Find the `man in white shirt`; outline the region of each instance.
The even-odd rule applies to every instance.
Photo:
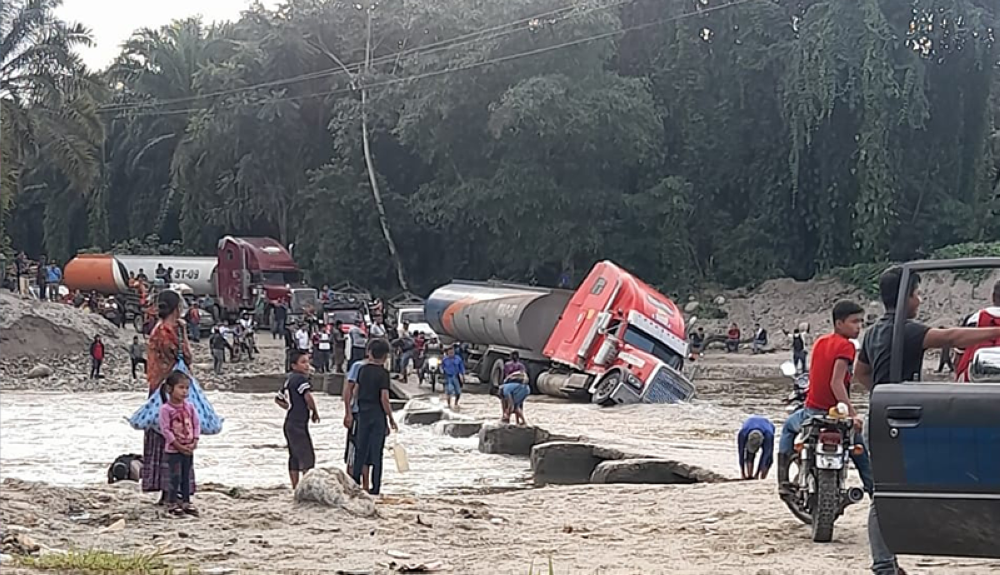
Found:
[[[310,340],[308,332],[304,324],[300,324],[295,333],[295,339],[297,347],[300,351],[307,353],[309,352]]]

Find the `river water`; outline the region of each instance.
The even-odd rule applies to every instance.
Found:
[[[525,409],[528,421],[556,433],[582,436],[595,442],[642,454],[671,457],[730,476],[736,473],[734,436],[746,413],[766,413],[778,424],[781,417],[780,396],[788,386],[741,383],[706,388],[705,398],[686,405],[640,405],[603,408],[540,397],[530,398]],[[142,433],[132,429],[124,419],[146,400],[143,393],[83,393],[5,392],[0,396],[0,476],[76,487],[106,481],[107,466],[120,454],[142,452]],[[199,480],[243,487],[267,487],[287,484],[287,453],[282,431],[283,412],[273,404],[272,395],[208,392],[217,411],[226,418],[223,433],[202,438],[194,466]],[[531,477],[528,459],[480,454],[477,438],[450,438],[435,433],[433,426],[402,426],[396,439],[408,450],[411,472],[397,475],[391,456],[387,453],[385,483],[388,493],[424,495],[526,488]],[[316,394],[323,422],[311,426],[319,466],[342,465],[344,448],[343,408],[339,397]],[[466,394],[461,417],[489,421],[499,418],[498,400],[487,396]]]

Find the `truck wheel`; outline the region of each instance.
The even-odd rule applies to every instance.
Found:
[[[622,375],[619,370],[615,369],[606,373],[600,380],[591,399],[593,403],[603,407],[612,406],[616,404],[611,395],[617,388],[622,381]]]
[[[840,501],[837,471],[833,470],[817,470],[817,482],[816,505],[813,511],[812,532],[812,538],[814,542],[828,542],[832,540],[834,525],[840,509]]]
[[[493,363],[490,371],[489,382],[491,394],[496,395],[498,391],[503,383],[504,359],[502,358],[497,358]]]

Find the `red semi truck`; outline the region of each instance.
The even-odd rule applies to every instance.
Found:
[[[500,384],[504,362],[517,350],[535,390],[556,397],[587,398],[602,406],[631,403],[672,403],[687,400],[694,396],[695,388],[681,370],[688,353],[683,316],[671,300],[611,261],[598,262],[576,291],[562,290],[492,282],[453,282],[434,291],[425,303],[426,320],[440,337],[472,345],[469,369],[493,386]]]

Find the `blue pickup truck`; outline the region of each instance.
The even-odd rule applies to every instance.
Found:
[[[899,554],[1000,558],[1000,347],[977,350],[970,370],[972,383],[931,382],[876,385],[871,398],[869,431],[875,483],[875,503],[884,539],[890,548]],[[970,269],[1000,269],[1000,258],[967,258],[954,260],[933,260],[912,262],[902,265],[900,302],[904,300],[910,273]],[[903,314],[898,314],[894,328],[891,381],[902,381]]]

